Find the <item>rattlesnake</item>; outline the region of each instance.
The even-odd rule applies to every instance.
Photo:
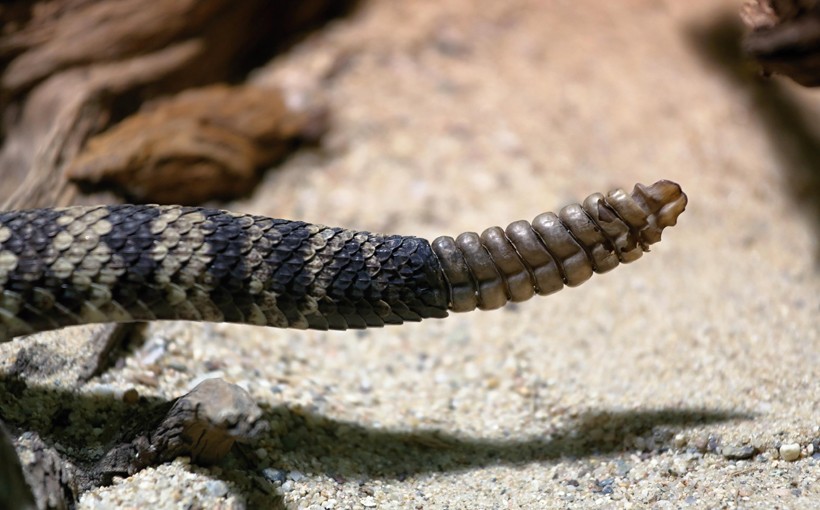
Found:
[[[446,317],[449,311],[498,308],[509,301],[519,301],[585,282],[593,272],[601,273],[640,257],[682,213],[688,200],[677,184],[661,180],[650,186],[636,185],[631,195],[621,190],[591,195],[582,203],[564,207],[559,214],[543,213],[530,222],[516,221],[504,229],[492,226],[481,234],[465,233],[456,238],[440,237],[432,242],[413,236],[384,235],[211,209],[180,206],[132,205],[85,206],[0,212],[0,340],[76,324],[162,320],[184,320],[241,323],[279,327],[343,330]]]

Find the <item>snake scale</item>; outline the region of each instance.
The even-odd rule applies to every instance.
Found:
[[[240,323],[278,327],[344,330],[446,317],[449,311],[491,309],[583,283],[595,272],[601,273],[640,257],[682,213],[688,200],[677,184],[662,180],[650,186],[636,185],[631,194],[619,189],[563,208],[558,214],[542,213],[531,222],[517,221],[504,228],[492,227],[479,234],[468,232],[455,238],[441,236],[431,243],[418,237],[378,234],[197,207],[142,205],[116,205],[23,210],[0,213],[0,340],[80,324],[164,320],[181,320]]]

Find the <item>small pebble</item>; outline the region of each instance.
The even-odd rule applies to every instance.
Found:
[[[696,450],[704,454],[707,450],[709,438],[708,436],[699,436],[693,440],[693,445]]]
[[[616,463],[616,474],[620,477],[625,477],[629,473],[632,468],[631,464],[628,463],[622,460],[618,460]]]
[[[671,474],[675,476],[683,476],[687,473],[689,468],[688,464],[686,460],[682,458],[675,458],[668,464],[667,471]]]
[[[281,483],[285,482],[286,478],[286,474],[282,471],[277,469],[271,468],[266,468],[262,470],[263,477],[269,481],[273,483]]]
[[[158,361],[165,355],[167,346],[164,338],[156,338],[145,345],[138,354],[137,359],[138,363],[144,367],[148,368],[152,368],[156,366]]]
[[[800,458],[801,449],[800,444],[796,443],[792,443],[790,444],[785,444],[780,447],[779,452],[782,459],[790,462],[795,461]]]
[[[361,501],[362,506],[366,507],[367,508],[373,508],[377,506],[377,504],[372,496],[368,496],[364,498]]]
[[[153,388],[158,387],[159,382],[157,377],[155,373],[148,371],[142,371],[136,372],[133,376],[134,381],[140,384]]]
[[[224,481],[213,480],[211,481],[207,481],[205,485],[207,493],[211,496],[218,498],[225,497],[228,493],[228,488]]]
[[[365,378],[360,383],[360,384],[359,388],[362,393],[369,393],[371,392],[373,388],[373,384],[372,383],[369,379]]]
[[[139,400],[139,392],[134,388],[129,388],[123,392],[122,397],[122,401],[127,404],[132,405],[136,404]]]
[[[112,396],[119,397],[119,390],[113,386],[106,384],[93,387],[89,390],[89,394],[101,397],[108,397]]]
[[[750,445],[740,446],[729,445],[721,447],[721,453],[726,459],[733,460],[751,459],[757,452],[756,448]]]
[[[288,478],[293,481],[295,482],[299,482],[301,480],[305,477],[303,473],[293,470],[295,471],[290,471],[288,474]]]
[[[183,372],[183,373],[188,371],[188,367],[181,363],[169,362],[166,366],[167,369],[173,370],[179,372]]]

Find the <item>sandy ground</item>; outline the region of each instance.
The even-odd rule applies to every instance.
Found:
[[[679,181],[691,199],[687,212],[650,255],[579,287],[500,311],[463,314],[444,320],[357,333],[328,333],[185,324],[152,325],[148,340],[120,366],[88,384],[137,388],[144,395],[175,398],[204,377],[218,376],[245,386],[268,414],[272,432],[215,468],[198,468],[181,459],[84,495],[79,508],[375,508],[446,509],[545,508],[815,508],[820,500],[820,229],[818,179],[820,151],[820,92],[801,90],[781,81],[762,83],[734,56],[739,1],[431,1],[371,1],[271,64],[258,78],[293,83],[322,79],[320,86],[334,113],[333,128],[319,149],[306,149],[269,174],[251,199],[229,205],[231,209],[376,231],[434,237],[527,219],[599,191],[665,178]],[[149,352],[153,362],[150,381],[142,364]]]

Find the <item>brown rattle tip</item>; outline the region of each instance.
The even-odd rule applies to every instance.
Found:
[[[631,195],[619,188],[605,195],[598,193],[592,194],[580,204],[567,205],[557,214],[549,212],[537,216],[530,222],[520,220],[512,223],[505,229],[490,227],[480,235],[473,232],[464,233],[455,238],[443,236],[433,241],[432,246],[441,266],[449,287],[449,308],[456,312],[499,308],[509,301],[518,302],[528,299],[535,294],[546,295],[558,291],[565,286],[577,286],[590,278],[593,272],[604,273],[623,263],[628,263],[638,259],[651,245],[660,241],[663,228],[674,226],[687,203],[687,198],[677,183],[663,179],[649,186],[636,184]]]

